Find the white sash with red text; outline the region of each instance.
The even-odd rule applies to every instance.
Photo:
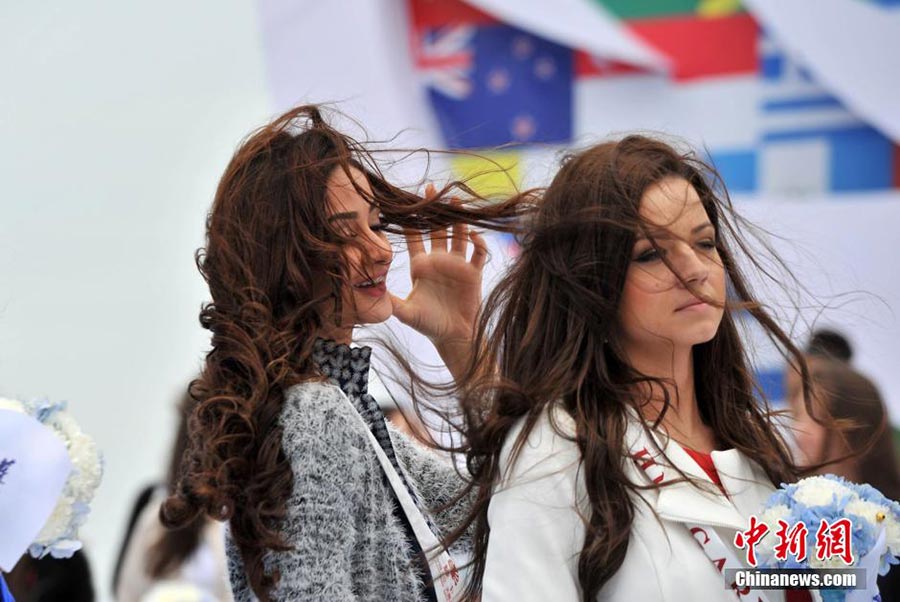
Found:
[[[438,602],[453,602],[461,590],[459,572],[451,556],[442,548],[424,516],[407,489],[402,479],[374,435],[354,407],[353,412],[366,432],[371,446],[375,453],[402,509],[408,520],[422,550],[426,554],[435,592]],[[348,398],[347,403],[352,404]]]
[[[747,587],[739,588],[735,582],[729,583],[724,574],[724,569],[746,569],[747,567],[740,563],[732,549],[727,546],[712,526],[683,522],[685,526],[719,573],[723,578],[727,589],[731,589],[739,602],[769,602],[769,598],[764,591]],[[639,440],[629,452],[629,456],[651,483],[658,484],[665,482],[666,476],[662,466],[655,460],[650,447]]]

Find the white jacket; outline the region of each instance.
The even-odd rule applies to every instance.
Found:
[[[195,551],[166,577],[154,578],[149,575],[146,566],[148,552],[166,530],[159,520],[159,506],[168,496],[163,486],[155,490],[153,496],[141,512],[126,550],[115,596],[116,602],[151,602],[161,600],[214,600],[218,602],[233,602],[226,565],[224,523],[208,520]]]
[[[556,433],[546,411],[533,428],[514,465],[508,465],[512,445],[524,425],[522,420],[510,433],[502,451],[501,468],[504,479],[495,490],[488,509],[490,533],[483,584],[482,602],[574,602],[582,600],[576,568],[586,531],[580,514],[590,516],[577,445]],[[762,506],[774,488],[759,465],[734,450],[712,452],[713,461],[731,501],[720,494],[703,492],[686,481],[639,493],[660,518],[658,522],[646,505],[636,499],[634,520],[627,553],[621,567],[600,591],[597,600],[622,601],[713,602],[738,600],[684,524],[709,525],[743,562],[746,551],[733,548],[735,530],[747,530],[749,515],[761,513]],[[708,476],[676,442],[657,437],[668,459],[686,474],[712,484]],[[640,449],[648,436],[635,418],[628,426],[625,442],[629,449]],[[553,411],[555,423],[566,433],[574,433],[574,420],[557,405]],[[630,460],[623,465],[633,483],[645,483],[642,473]],[[769,602],[784,602],[783,591],[766,591]]]

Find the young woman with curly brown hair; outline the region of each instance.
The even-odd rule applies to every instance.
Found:
[[[397,601],[446,600],[458,578],[447,550],[435,549],[440,535],[454,530],[465,511],[459,506],[432,513],[452,500],[462,485],[454,468],[387,427],[378,405],[367,392],[370,347],[350,347],[355,326],[381,322],[393,315],[429,337],[453,373],[467,364],[481,290],[481,273],[487,255],[484,240],[467,225],[504,229],[521,210],[515,202],[495,204],[447,202],[448,189],[422,198],[389,184],[364,148],[326,123],[315,106],[294,109],[248,137],[236,152],[220,182],[207,223],[207,243],[197,259],[213,300],[202,309],[201,324],[213,334],[202,375],[190,389],[197,403],[190,420],[190,440],[177,493],[161,508],[164,522],[177,528],[202,513],[229,523],[230,576],[236,600],[388,600]],[[384,281],[394,255],[386,232],[406,233],[413,289],[406,300],[389,294]],[[431,249],[427,253],[420,233],[430,231]]]

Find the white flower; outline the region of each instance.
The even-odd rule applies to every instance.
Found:
[[[50,553],[53,558],[60,559],[67,559],[72,557],[74,553],[82,548],[82,544],[79,540],[71,539],[66,539],[55,542],[50,551]]]
[[[793,496],[794,500],[803,504],[809,507],[822,506],[826,506],[832,503],[834,497],[841,499],[846,496],[851,496],[858,500],[858,496],[853,490],[838,482],[818,476],[803,479],[799,482],[796,490]]]
[[[852,500],[845,505],[845,513],[854,515],[875,525],[878,521],[877,516],[880,512],[886,516],[890,513],[890,509],[885,506],[877,504],[857,498]]]
[[[810,553],[808,559],[810,568],[817,569],[825,568],[830,569],[844,569],[848,568],[840,556],[832,556],[824,560],[819,560],[815,553]]]
[[[886,534],[886,543],[890,553],[894,556],[900,556],[900,524],[892,513],[887,513],[885,519],[882,524],[884,526]]]
[[[846,513],[855,515],[867,521],[872,524],[885,529],[886,540],[886,544],[892,555],[896,555],[900,554],[900,525],[890,507],[859,499],[848,502],[845,508]],[[880,513],[883,517],[881,521],[877,520]]]
[[[66,534],[69,525],[73,517],[72,506],[72,498],[66,495],[64,490],[46,523],[37,536],[35,541],[44,545],[48,545],[54,540]]]
[[[69,484],[73,492],[85,492],[94,490],[99,484],[102,473],[102,468],[94,441],[82,432],[75,420],[68,413],[57,413],[54,417],[54,426],[62,432],[67,440],[67,446],[74,469]]]

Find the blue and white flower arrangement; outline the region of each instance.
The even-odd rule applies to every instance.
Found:
[[[835,475],[828,474],[806,478],[790,485],[784,484],[769,497],[759,518],[769,529],[757,545],[756,551],[760,568],[787,569],[839,569],[866,568],[867,585],[863,590],[823,589],[819,591],[823,602],[848,602],[852,600],[879,601],[876,579],[878,575],[886,575],[892,565],[900,563],[900,503],[890,500],[872,486],[865,484],[855,484]],[[848,565],[840,555],[820,558],[816,551],[821,541],[817,541],[817,534],[823,525],[822,521],[831,524],[849,518],[850,547],[853,561]],[[800,562],[793,554],[787,554],[785,559],[776,557],[776,546],[782,543],[777,533],[784,523],[791,526],[802,523],[805,527],[807,555]]]
[[[22,413],[32,417],[46,427],[64,443],[72,468],[52,512],[28,550],[32,557],[39,558],[49,555],[55,558],[69,558],[83,546],[78,537],[78,530],[85,522],[90,509],[90,504],[100,483],[103,471],[103,460],[93,439],[84,433],[77,422],[67,410],[65,402],[54,403],[44,400],[26,402],[0,398],[0,410],[9,410]]]

